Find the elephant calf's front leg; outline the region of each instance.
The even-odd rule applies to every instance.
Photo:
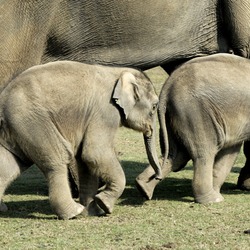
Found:
[[[83,164],[78,164],[79,168],[80,192],[79,191],[80,202],[86,209],[88,215],[93,216],[101,216],[105,214],[105,212],[96,204],[95,197],[96,193],[97,195],[99,184],[99,178],[95,175],[92,174],[90,170],[87,166],[86,164],[82,163]]]
[[[95,200],[98,205],[104,210],[106,214],[108,214],[112,213],[114,205],[117,199],[120,197],[124,190],[126,181],[124,173],[122,168],[119,163],[118,161],[115,167],[114,165],[107,176],[107,174],[106,170],[105,172],[100,174],[101,176],[105,176],[104,180],[106,184],[105,189],[95,196]]]
[[[93,160],[90,160],[88,155],[88,160],[87,164],[89,168],[93,175],[93,176],[97,176],[103,180],[106,184],[104,189],[99,193],[95,195],[95,201],[100,207],[100,208],[104,210],[106,214],[112,213],[114,205],[117,200],[121,195],[124,190],[126,181],[124,172],[115,154],[115,152],[109,153],[106,151],[104,155],[100,157],[95,156]]]

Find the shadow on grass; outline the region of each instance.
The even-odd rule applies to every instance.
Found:
[[[48,194],[48,187],[45,178],[39,169],[34,165],[31,167],[23,173],[13,182],[11,184],[7,189],[5,193],[7,194],[16,195],[32,195],[47,196]]]
[[[8,211],[0,213],[0,218],[21,218],[28,219],[26,218],[33,219],[40,219],[53,220],[57,219],[56,214],[55,216],[50,206],[49,201],[48,199],[41,200],[37,199],[38,200],[32,200],[14,201],[5,202],[8,207]]]
[[[192,165],[187,165],[184,169],[179,172],[175,173],[176,176],[180,175],[180,177],[167,177],[158,184],[155,188],[152,200],[168,200],[186,202],[193,202],[193,194],[192,185],[193,169]],[[127,179],[127,186],[123,193],[122,198],[122,202],[120,202],[120,205],[129,205],[133,206],[142,205],[146,200],[137,189],[135,185],[135,180],[136,176],[142,172],[148,165],[136,162],[123,161],[122,163]],[[225,194],[250,194],[250,192],[237,189],[236,184],[237,183],[225,182],[222,187],[221,191],[222,195]],[[241,169],[240,167],[233,167],[232,172],[235,173],[239,173]],[[186,171],[188,178],[183,176],[182,172]],[[192,171],[191,173],[188,171]]]
[[[36,167],[32,167],[16,180],[8,189],[6,193],[8,195],[32,195],[43,196],[43,199],[35,199],[31,197],[25,198],[22,200],[16,201],[14,200],[6,203],[10,210],[5,213],[1,213],[1,217],[12,218],[31,218],[38,219],[36,218],[54,219],[52,210],[51,210],[48,198],[48,189],[45,178]],[[176,176],[172,177],[173,176],[168,177],[162,181],[156,186],[152,200],[171,200],[185,202],[193,202],[192,180],[193,170],[192,166],[188,165],[183,170],[178,173],[175,173]],[[135,179],[147,166],[147,164],[138,162],[128,161],[121,161],[127,180],[127,184],[121,198],[119,205],[136,206],[140,206],[146,201],[137,189],[135,185]],[[248,194],[249,192],[236,189],[236,183],[225,182],[222,188],[222,194],[239,194],[243,193]],[[240,173],[241,168],[235,166],[232,170],[233,173]],[[38,213],[38,216],[34,215]]]

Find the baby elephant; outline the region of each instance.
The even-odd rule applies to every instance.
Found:
[[[160,95],[159,108],[160,133],[162,154],[164,158],[162,169],[163,175],[165,178],[170,171],[177,171],[184,167],[191,158],[194,166],[193,189],[196,202],[203,203],[219,202],[223,200],[220,190],[235,161],[236,157],[240,150],[242,143],[250,139],[250,61],[243,58],[228,54],[218,54],[200,58],[194,59],[186,63],[176,70],[168,79],[163,87]],[[137,177],[137,183],[138,187],[147,198],[151,199],[154,189],[158,182],[150,178],[153,174],[152,168],[149,167]]]
[[[158,99],[151,82],[143,73],[133,69],[108,67],[84,64],[75,62],[61,61],[33,67],[22,73],[7,86],[1,94],[0,99],[0,201],[7,186],[25,169],[35,163],[44,174],[48,181],[50,202],[56,214],[63,219],[68,219],[74,217],[82,212],[85,205],[86,209],[96,204],[96,211],[103,210],[107,213],[111,213],[115,202],[122,193],[125,186],[125,175],[114,151],[114,139],[117,129],[122,125],[143,133],[149,160],[156,170],[155,178],[161,178],[161,171],[155,149],[155,125],[157,113]],[[75,202],[72,198],[68,181],[68,168],[73,171],[80,186],[80,204]],[[104,189],[97,194],[99,177],[106,184]],[[2,211],[8,209],[3,202],[0,207]]]

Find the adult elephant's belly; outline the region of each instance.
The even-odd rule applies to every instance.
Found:
[[[223,43],[223,39],[217,39],[222,35],[218,33],[216,6],[216,1],[169,1],[163,0],[151,1],[147,1],[148,5],[143,1],[117,1],[111,0],[104,3],[98,3],[98,8],[93,4],[85,5],[82,12],[74,12],[74,19],[64,20],[70,24],[71,30],[65,29],[66,24],[61,20],[54,23],[53,31],[49,36],[46,53],[43,58],[44,62],[56,59],[74,60],[91,63],[97,63],[109,65],[136,66],[142,68],[148,68],[181,59],[186,59],[202,55],[212,54],[220,51],[226,52],[227,48]]]

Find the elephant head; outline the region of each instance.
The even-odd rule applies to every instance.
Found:
[[[155,172],[155,179],[161,179],[162,174],[160,165],[158,160],[155,143],[156,118],[157,114],[158,98],[154,90],[153,86],[151,82],[147,76],[141,72],[134,74],[130,72],[124,71],[121,75],[115,87],[113,94],[113,98],[123,113],[122,125],[126,127],[131,128],[135,130],[143,133],[146,150],[150,164],[154,168]]]

